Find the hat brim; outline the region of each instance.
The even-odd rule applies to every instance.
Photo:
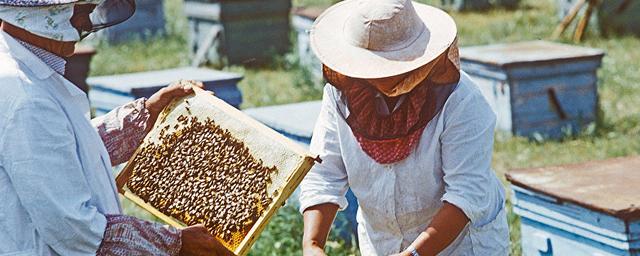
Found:
[[[425,24],[425,28],[417,39],[405,48],[392,51],[374,51],[352,45],[346,37],[343,28],[351,13],[357,8],[360,1],[356,0],[348,0],[339,3],[326,10],[322,15],[317,18],[311,30],[310,35],[311,48],[322,63],[331,69],[342,74],[350,77],[368,79],[390,77],[408,72],[427,64],[446,51],[455,40],[457,33],[456,25],[452,17],[440,9],[428,5],[412,2],[418,15]]]

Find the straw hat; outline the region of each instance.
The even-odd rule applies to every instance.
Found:
[[[440,9],[408,0],[347,0],[332,6],[316,19],[310,33],[312,49],[323,64],[335,71],[350,77],[369,79],[388,77],[406,73],[427,64],[446,51],[456,38],[457,30],[455,23],[449,15]]]

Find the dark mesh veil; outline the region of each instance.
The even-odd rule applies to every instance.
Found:
[[[97,5],[90,15],[92,26],[89,30],[83,31],[81,33],[81,38],[86,38],[89,34],[105,28],[110,27],[123,22],[130,18],[135,12],[136,7],[135,0],[104,0]]]

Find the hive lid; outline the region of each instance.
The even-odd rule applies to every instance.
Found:
[[[600,58],[604,55],[604,51],[597,49],[570,45],[538,40],[540,41],[532,41],[502,44],[464,47],[460,49],[460,56],[462,60],[484,63],[491,65],[502,66],[527,63],[557,61],[571,59],[593,58],[594,57]]]
[[[239,74],[203,68],[197,68],[186,67],[182,68],[144,72],[92,77],[87,79],[87,83],[94,87],[118,91],[131,94],[131,90],[135,89],[153,87],[160,87],[165,86],[172,82],[182,79],[187,79],[196,80],[204,82],[223,81],[239,81],[244,77]]]
[[[506,174],[507,180],[516,186],[550,196],[559,200],[574,203],[589,209],[611,215],[624,220],[633,220],[640,219],[640,156],[620,158],[576,164],[526,169],[512,170]]]
[[[247,109],[244,112],[250,116],[270,127],[276,130],[304,138],[311,138],[315,124],[319,115],[321,107],[321,101],[312,101],[300,103]]]

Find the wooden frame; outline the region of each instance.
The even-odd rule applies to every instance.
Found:
[[[578,0],[563,19],[561,21],[554,31],[551,37],[552,41],[558,39],[562,34],[578,15],[578,14],[585,4],[587,4],[587,8],[584,14],[579,21],[574,32],[573,41],[577,43],[581,42],[585,31],[590,21],[590,19],[595,7],[602,3],[597,0]]]
[[[182,106],[198,101],[200,105],[207,104],[208,109],[204,111],[186,108],[189,113],[196,112],[195,116],[203,115],[208,117],[217,115],[224,119],[223,124],[237,124],[236,128],[241,126],[245,131],[238,131],[239,137],[246,136],[244,141],[248,142],[252,155],[259,154],[266,163],[271,159],[264,159],[268,154],[287,153],[282,155],[288,159],[274,160],[293,169],[287,172],[280,173],[268,190],[274,200],[258,219],[239,245],[235,247],[218,237],[223,244],[237,255],[246,255],[251,247],[265,227],[268,222],[285,202],[287,198],[291,195],[315,162],[320,160],[317,156],[313,156],[299,145],[274,131],[207,92],[195,87],[195,94],[175,101],[164,109],[153,128],[145,138],[141,145],[135,152],[126,166],[116,179],[118,190],[125,197],[168,224],[180,228],[187,226],[182,222],[161,212],[126,188],[126,184],[132,174],[135,164],[134,160],[140,152],[154,137],[163,126],[172,122],[171,117],[183,112]],[[261,145],[251,148],[252,144],[271,143],[273,147]],[[235,136],[233,127],[225,127]],[[265,137],[261,139],[253,139],[256,135]],[[272,156],[276,159],[279,156]]]

